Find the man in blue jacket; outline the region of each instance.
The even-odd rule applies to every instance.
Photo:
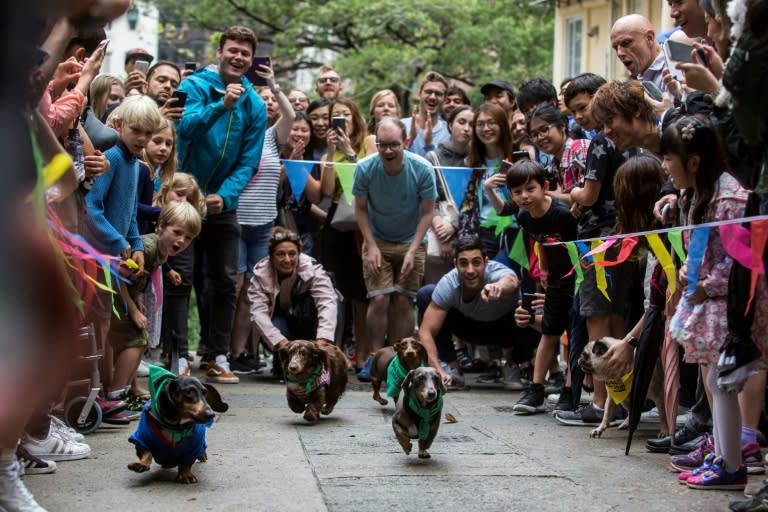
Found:
[[[210,356],[207,377],[210,382],[237,383],[239,379],[231,372],[227,359],[236,303],[236,285],[240,232],[236,214],[239,196],[258,168],[267,124],[266,106],[244,75],[251,65],[257,42],[254,32],[243,26],[233,26],[222,34],[217,50],[218,68],[214,65],[199,70],[182,82],[179,90],[187,93],[186,107],[182,118],[177,124],[177,139],[179,170],[194,174],[205,196],[208,212],[201,234],[196,243],[201,244],[207,265],[208,291],[206,295],[207,323],[204,337]]]

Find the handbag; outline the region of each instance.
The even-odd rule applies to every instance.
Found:
[[[330,222],[330,225],[335,229],[343,232],[354,231],[358,229],[358,224],[355,217],[354,206],[348,202],[344,194],[341,194]]]
[[[442,192],[445,198],[437,201],[435,215],[442,217],[444,221],[455,225],[458,220],[458,211],[444,176],[439,162],[435,153],[431,150],[427,155],[427,159],[430,160],[434,167],[436,184],[438,191]],[[430,264],[435,263],[446,263],[442,257],[441,252],[441,243],[431,226],[427,233],[427,246],[426,263]],[[453,244],[456,240],[452,240],[448,243]]]

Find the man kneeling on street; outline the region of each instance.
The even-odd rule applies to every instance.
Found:
[[[420,339],[428,353],[428,363],[439,371],[446,385],[463,386],[463,378],[460,373],[452,340],[452,334],[471,344],[512,347],[516,359],[529,360],[538,341],[538,334],[532,328],[521,328],[516,325],[514,315],[520,296],[520,282],[514,271],[499,262],[488,260],[482,243],[476,235],[460,238],[454,250],[454,268],[440,279],[437,284],[422,287],[417,294],[417,306],[422,317],[419,330]]]

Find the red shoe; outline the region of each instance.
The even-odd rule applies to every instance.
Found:
[[[119,412],[123,411],[127,409],[128,405],[125,401],[121,400],[109,400],[96,396],[96,402],[100,407],[102,411],[102,415],[107,416]]]

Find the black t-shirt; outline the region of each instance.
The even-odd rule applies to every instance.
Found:
[[[613,182],[616,171],[628,158],[637,154],[636,148],[631,148],[624,152],[620,151],[610,139],[606,138],[602,130],[591,141],[587,156],[585,176],[585,181],[598,181],[601,185],[597,201],[590,207],[582,207],[582,214],[578,220],[578,238],[588,238],[599,237],[612,234],[616,221],[616,208],[613,190]]]
[[[521,227],[528,235],[541,244],[554,241],[572,241],[576,239],[577,231],[576,221],[570,212],[570,208],[565,202],[553,198],[549,209],[541,218],[534,218],[526,211],[520,210],[518,217],[518,222]],[[541,249],[545,254],[549,273],[547,281],[550,285],[561,281],[563,276],[571,270],[572,264],[567,249],[564,245],[546,246],[542,245]],[[568,279],[574,279],[572,274]]]

